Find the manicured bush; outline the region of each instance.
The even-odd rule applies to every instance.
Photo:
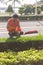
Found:
[[[39,50],[31,49],[29,50],[17,52],[11,51],[11,50],[6,52],[4,51],[5,52],[0,52],[0,65],[18,65],[16,64],[20,65],[18,64],[22,65],[24,64],[25,65],[31,64],[32,63],[36,63],[42,61],[43,61],[43,50]]]
[[[39,36],[26,37],[13,38],[0,38],[0,51],[7,51],[9,49],[15,51],[20,51],[27,50],[31,48],[39,49],[43,49],[43,35],[37,35]]]
[[[39,48],[41,44],[42,48],[43,48],[43,35],[37,35],[39,36],[26,37],[12,38],[13,39],[9,38],[0,38],[0,65],[43,65],[43,49],[40,50],[36,48]],[[2,53],[2,51],[3,51],[3,52]]]
[[[43,14],[42,16],[40,15],[34,16],[36,15],[28,15],[30,16],[26,15],[21,15],[23,16],[19,16],[19,20],[22,21],[20,20],[28,21],[26,20],[30,21],[41,20],[43,20]],[[8,19],[12,16],[2,16],[4,17],[0,17],[0,21],[6,21],[4,22],[8,21]]]

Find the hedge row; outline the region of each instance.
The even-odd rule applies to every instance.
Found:
[[[34,16],[36,15],[30,16],[25,16],[27,15],[23,16],[20,16],[19,19],[22,20],[31,20],[29,21],[38,20],[43,20],[43,16],[37,16],[39,15]]]
[[[43,36],[35,36],[31,37],[22,37],[15,39],[17,38],[11,38],[13,39],[9,38],[8,39],[6,38],[0,39],[1,40],[0,45],[0,51],[4,51],[5,49],[5,51],[9,49],[15,51],[20,51],[27,50],[31,48],[39,49],[43,49]],[[2,41],[3,41],[3,42],[2,43]]]
[[[36,15],[32,16],[28,16],[24,15],[26,16],[19,16],[19,19],[22,20],[31,20],[29,21],[36,20],[43,20],[43,16],[34,16]],[[11,17],[9,16],[2,16],[4,17],[0,17],[0,21],[6,21]]]
[[[43,65],[43,35],[39,35],[39,36],[26,37],[12,38],[13,39],[9,38],[0,38],[0,65]],[[42,49],[40,51],[39,49],[42,47]],[[37,49],[38,49],[38,50],[37,51]]]
[[[39,50],[31,49],[29,50],[17,52],[9,51],[5,52],[4,50],[4,52],[0,52],[0,65],[43,65],[43,50]]]

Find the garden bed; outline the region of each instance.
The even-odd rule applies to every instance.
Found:
[[[0,65],[43,65],[43,35],[37,35],[39,36],[35,36],[29,37],[30,36],[26,37],[12,38],[0,38]]]
[[[0,65],[43,65],[43,50],[39,50],[31,49],[30,50],[20,51],[21,52],[16,52],[9,50],[5,52],[4,50],[4,52],[0,52]]]
[[[14,38],[10,39],[12,38],[1,38],[0,41],[0,51],[4,51],[5,49],[5,51],[9,49],[15,51],[20,51],[27,50],[31,48],[39,49],[43,49],[43,36],[39,35],[39,36],[26,37]]]

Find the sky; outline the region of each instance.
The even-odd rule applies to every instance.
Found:
[[[24,0],[23,3],[24,5],[24,3],[27,4],[33,4],[37,1],[35,0]],[[41,0],[36,0],[39,1]]]
[[[16,1],[15,6],[16,7],[20,7],[21,5],[28,4],[33,4],[37,1],[35,0],[20,0],[21,3],[17,3]],[[7,4],[2,4],[4,3],[0,2],[0,11],[2,9],[3,11],[3,8],[7,8],[9,5],[12,5],[12,1],[8,2]],[[9,0],[4,0],[5,3]],[[39,1],[41,0],[36,0]],[[14,5],[13,4],[13,6],[14,6]]]
[[[16,2],[15,6],[20,6],[24,4],[33,4],[37,1],[35,0],[19,0],[22,2],[20,4]],[[0,2],[0,7],[7,7],[9,4],[12,5],[12,1],[10,2],[8,2],[7,5]],[[4,0],[5,4],[8,0]],[[41,0],[36,0],[39,1]]]

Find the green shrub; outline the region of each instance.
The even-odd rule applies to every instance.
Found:
[[[4,52],[0,52],[0,65],[10,65],[15,64],[15,65],[21,62],[21,63],[25,63],[25,64],[29,63],[36,62],[43,60],[43,50],[39,50],[31,49],[29,50],[17,52],[11,51]]]
[[[37,15],[28,15],[30,16],[26,15],[21,15],[23,16],[19,16],[19,20],[31,20],[29,21],[36,20],[43,20],[43,14],[42,16],[40,15],[35,16]],[[4,21],[2,22],[6,21],[4,22],[8,21],[9,18],[11,18],[11,16],[2,16],[4,17],[0,17],[0,21]]]

